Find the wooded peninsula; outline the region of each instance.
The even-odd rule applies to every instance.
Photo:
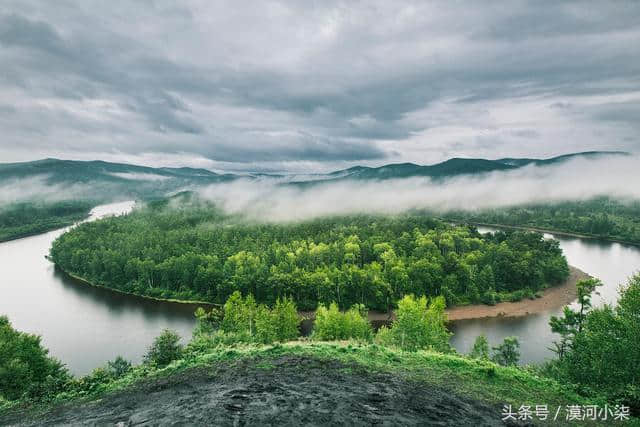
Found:
[[[531,297],[547,286],[562,283],[569,275],[568,265],[556,241],[545,239],[540,233],[518,231],[481,234],[472,227],[450,225],[427,216],[408,214],[393,217],[365,215],[325,218],[293,223],[256,223],[225,214],[210,203],[199,200],[181,201],[180,208],[169,199],[149,203],[128,215],[80,225],[56,240],[51,249],[51,259],[63,270],[95,284],[144,296],[224,303],[234,291],[253,295],[258,302],[271,305],[280,297],[291,296],[302,310],[313,310],[320,304],[335,302],[343,309],[358,303],[372,310],[387,311],[404,295],[444,296],[448,306],[480,302],[488,304]]]

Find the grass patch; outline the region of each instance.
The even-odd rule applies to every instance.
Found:
[[[373,373],[390,373],[403,379],[422,382],[454,392],[459,395],[484,401],[497,407],[508,403],[514,406],[544,404],[551,406],[577,404],[602,404],[606,402],[585,399],[566,386],[527,370],[515,367],[502,367],[491,362],[466,358],[461,356],[424,351],[407,352],[374,344],[355,343],[350,341],[332,342],[293,341],[284,344],[272,345],[242,344],[231,347],[218,347],[201,354],[189,354],[161,369],[155,369],[147,365],[136,366],[123,377],[101,385],[89,392],[80,394],[62,393],[46,405],[30,405],[24,404],[5,406],[6,411],[28,411],[30,416],[54,406],[80,400],[94,400],[107,394],[134,387],[143,380],[167,377],[194,367],[211,366],[251,361],[253,366],[267,371],[275,369],[273,361],[284,356],[301,356],[342,362],[351,373],[362,370]]]

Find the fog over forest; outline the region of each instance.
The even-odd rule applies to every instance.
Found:
[[[597,159],[577,159],[551,166],[528,166],[512,171],[488,173],[480,177],[469,175],[439,181],[428,178],[412,178],[377,181],[342,181],[317,184],[309,187],[296,187],[273,179],[251,180],[245,179],[227,183],[208,186],[199,192],[202,196],[215,202],[229,213],[241,213],[255,219],[278,220],[297,220],[327,215],[357,213],[396,213],[411,209],[427,209],[439,212],[457,209],[477,209],[510,206],[528,203],[573,200],[582,200],[605,195],[622,199],[640,199],[640,187],[632,184],[640,181],[639,158],[635,155],[622,157],[616,156]]]
[[[32,177],[8,180],[4,182],[0,183],[0,205],[6,205],[11,203],[37,199],[39,202],[50,202],[80,198],[82,199],[90,197],[94,191],[90,185],[84,184],[53,184],[47,183],[47,175],[38,175]]]
[[[397,213],[412,209],[426,209],[437,212],[461,209],[470,210],[519,205],[529,203],[584,200],[597,196],[610,196],[621,200],[640,199],[640,188],[632,183],[640,182],[639,155],[621,156],[617,155],[594,158],[577,158],[552,165],[539,166],[531,165],[508,171],[496,171],[479,175],[464,175],[442,179],[418,177],[377,180],[340,179],[296,184],[291,182],[299,179],[300,175],[277,177],[268,176],[242,178],[210,185],[185,185],[176,191],[195,191],[203,198],[212,201],[231,214],[241,213],[249,218],[271,221],[304,219],[328,215],[356,213]],[[107,188],[114,200],[132,199],[131,193],[124,193],[122,189],[160,189],[159,185],[168,180],[164,176],[149,174],[121,173],[112,175],[125,179],[117,187],[107,182],[49,183],[46,175],[37,175],[19,180],[8,180],[0,185],[0,203],[4,204],[35,199],[48,202],[75,199],[90,199]],[[315,179],[328,178],[319,174]]]

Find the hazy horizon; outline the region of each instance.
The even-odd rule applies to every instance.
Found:
[[[548,160],[566,156],[594,153],[606,155],[629,155],[634,156],[638,154],[636,152],[617,150],[601,151],[568,152],[548,157],[537,157],[524,155],[520,157],[506,157],[484,158],[465,156],[464,155],[445,159],[432,163],[419,163],[410,161],[385,163],[365,165],[361,163],[357,162],[345,166],[339,169],[329,169],[321,171],[312,171],[308,173],[301,171],[280,170],[276,169],[272,170],[224,170],[205,167],[207,166],[198,167],[182,165],[176,165],[172,162],[155,164],[136,163],[124,161],[110,161],[103,158],[69,158],[51,157],[35,158],[31,160],[26,160],[11,162],[0,161],[0,164],[8,164],[27,163],[51,160],[68,161],[95,162],[103,161],[103,162],[162,169],[167,168],[174,169],[184,167],[196,169],[203,169],[218,173],[239,174],[237,175],[250,174],[271,174],[275,175],[280,174],[290,176],[300,175],[301,176],[307,175],[311,176],[314,175],[323,176],[333,172],[337,172],[357,167],[366,167],[373,168],[392,165],[411,164],[419,166],[431,166],[446,162],[454,159],[499,161],[506,159],[519,159]],[[126,173],[116,174],[125,177],[132,174]],[[157,179],[160,180],[164,177],[158,176]]]
[[[640,200],[640,188],[628,184],[640,181],[639,155],[620,156],[612,155],[593,158],[577,157],[558,163],[541,166],[533,164],[514,169],[477,174],[466,174],[440,179],[425,177],[356,180],[352,179],[328,180],[309,186],[288,185],[299,175],[283,177],[243,178],[212,184],[193,184],[181,187],[174,187],[169,192],[194,191],[203,198],[212,201],[226,212],[232,214],[241,214],[248,218],[270,221],[302,220],[316,217],[357,213],[380,213],[393,214],[415,209],[423,209],[439,212],[507,207],[533,203],[550,203],[566,201],[580,201],[602,196],[608,196],[618,200]],[[46,175],[37,174],[0,183],[0,204],[24,200],[49,201],[90,198],[102,189],[107,189],[113,200],[124,194],[121,187],[109,187],[99,183],[68,182],[50,183]],[[161,189],[166,177],[151,174],[123,172],[114,174],[135,187]]]

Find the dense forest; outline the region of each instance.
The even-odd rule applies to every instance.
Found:
[[[604,238],[614,239],[634,243],[640,243],[640,201],[618,201],[604,196],[586,201],[581,201],[528,205],[480,211],[459,211],[447,213],[446,218],[459,221],[515,226],[532,227]]]
[[[0,241],[9,240],[39,233],[73,224],[75,222],[85,218],[95,204],[89,201],[61,201],[47,203],[25,202],[13,203],[0,208]]]
[[[419,215],[334,217],[294,223],[254,223],[225,215],[209,203],[177,201],[152,202],[128,215],[84,224],[63,235],[52,244],[51,255],[53,261],[64,270],[94,283],[120,290],[148,296],[223,303],[236,289],[244,295],[253,294],[259,303],[273,304],[279,297],[291,296],[302,310],[314,309],[320,304],[335,302],[343,309],[357,303],[376,310],[387,310],[405,294],[444,296],[448,305],[472,302],[494,303],[499,300],[531,297],[543,287],[564,281],[568,274],[567,263],[556,241],[544,239],[539,233],[515,232],[482,235],[472,228],[452,226],[429,217]]]

